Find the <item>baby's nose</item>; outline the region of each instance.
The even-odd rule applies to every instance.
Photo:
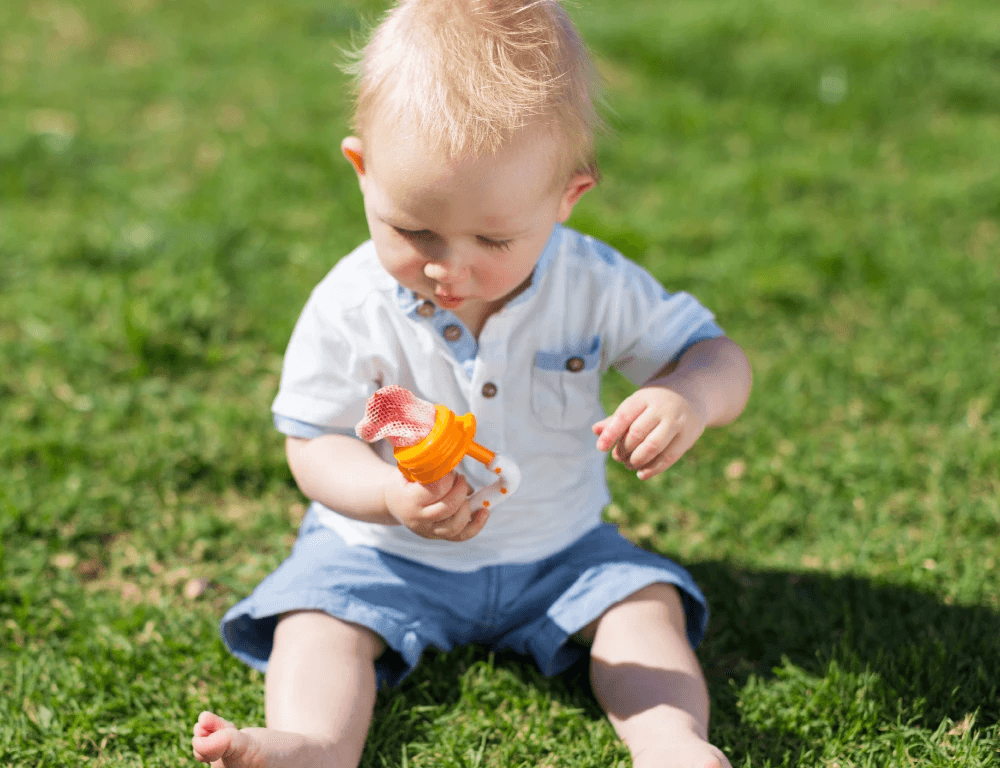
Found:
[[[430,261],[426,263],[423,270],[426,277],[437,282],[446,283],[455,283],[464,278],[467,272],[467,267],[456,259],[450,258],[443,260]]]

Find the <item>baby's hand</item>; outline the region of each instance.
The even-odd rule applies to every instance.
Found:
[[[706,409],[704,403],[696,396],[661,386],[648,386],[639,389],[621,403],[612,415],[593,425],[593,432],[598,435],[597,448],[603,452],[615,447],[612,456],[631,470],[637,470],[637,476],[643,480],[650,479],[673,465],[700,437],[706,426]]]
[[[485,508],[473,513],[467,500],[469,486],[461,475],[452,472],[439,480],[426,485],[406,480],[401,473],[385,487],[385,499],[387,508],[391,515],[403,525],[424,538],[449,540],[459,542],[472,538],[480,532],[488,519],[489,513]]]

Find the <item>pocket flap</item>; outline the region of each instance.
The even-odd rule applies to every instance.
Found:
[[[599,366],[600,358],[600,336],[594,336],[589,344],[578,349],[558,352],[536,352],[534,362],[535,367],[542,370],[578,373],[585,371],[591,371]]]

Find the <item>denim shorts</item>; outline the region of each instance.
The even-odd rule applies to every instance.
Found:
[[[705,599],[688,572],[673,561],[633,545],[611,524],[598,525],[564,550],[536,563],[484,567],[471,573],[440,570],[368,547],[347,545],[310,511],[304,518],[292,554],[247,597],[228,611],[220,624],[223,640],[234,655],[255,669],[266,672],[277,622],[284,612],[315,609],[370,629],[384,640],[388,648],[375,663],[379,688],[396,686],[413,670],[425,648],[432,647],[445,651],[470,642],[532,656],[544,675],[558,674],[588,652],[568,639],[615,604],[651,583],[669,583],[678,588],[685,609],[688,639],[693,648],[702,640],[709,617]]]

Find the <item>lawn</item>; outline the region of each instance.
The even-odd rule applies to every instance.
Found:
[[[649,483],[610,466],[615,502],[606,512],[634,540],[690,568],[713,606],[709,636],[699,650],[713,699],[712,738],[738,766],[996,766],[1000,758],[1000,7],[992,0],[716,0],[636,0],[629,4],[577,0],[571,9],[606,76],[608,134],[599,142],[604,183],[580,202],[572,222],[645,265],[670,288],[697,294],[752,358],[756,390],[739,422],[706,435],[682,462]],[[15,767],[192,765],[190,725],[205,707],[247,725],[263,723],[263,678],[226,654],[216,630],[221,614],[285,557],[304,509],[269,417],[284,346],[309,289],[367,233],[352,171],[339,155],[348,99],[340,52],[385,5],[360,1],[4,0],[0,19],[0,765]],[[398,692],[381,695],[363,764],[368,768],[435,766],[628,766],[629,760],[589,692],[585,667],[546,680],[525,660],[473,648],[430,656]],[[614,373],[604,383],[608,408],[629,392]]]

